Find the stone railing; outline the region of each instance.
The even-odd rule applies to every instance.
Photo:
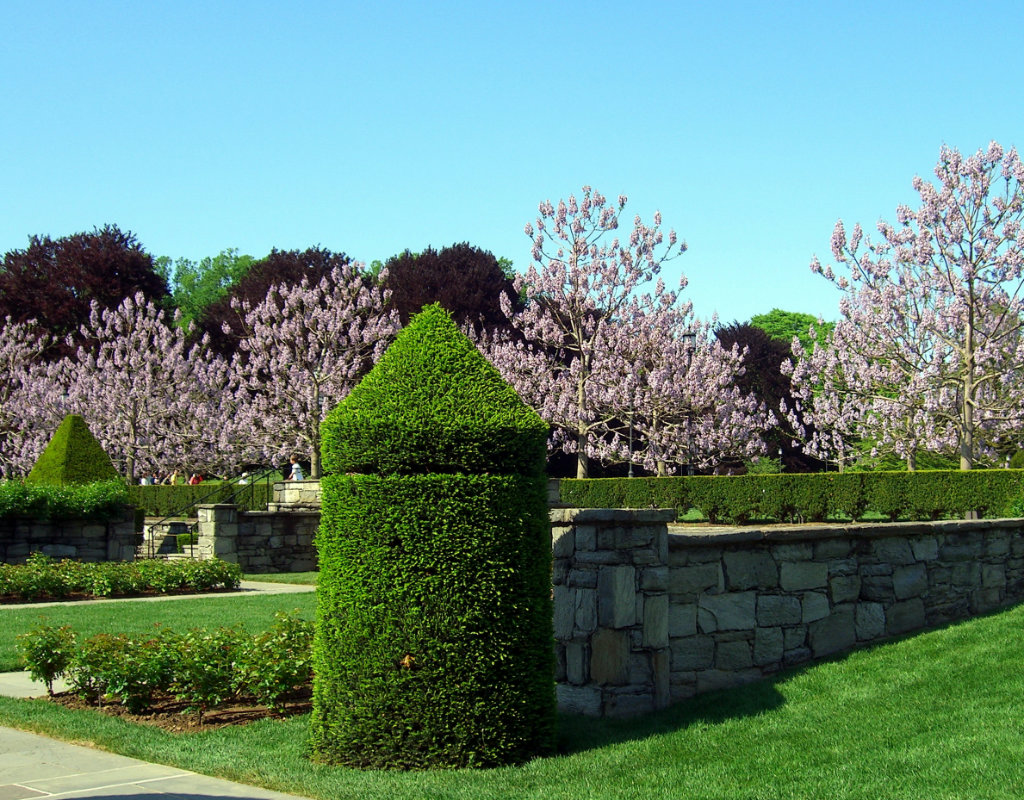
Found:
[[[122,515],[108,521],[71,520],[67,521],[42,521],[27,519],[12,519],[0,520],[0,562],[14,564],[23,563],[31,553],[40,552],[52,557],[91,562],[116,561],[132,561],[135,557],[135,548],[141,537],[136,534],[134,508],[127,507]]]
[[[784,668],[876,641],[978,614],[1024,599],[1024,520],[991,520],[835,526],[801,526],[716,532],[669,529],[672,512],[609,510],[553,509],[555,628],[560,708],[566,711],[599,716],[634,716],[699,693],[756,680]]]

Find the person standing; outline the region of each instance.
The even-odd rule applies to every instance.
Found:
[[[291,470],[287,480],[294,481],[300,481],[304,479],[302,468],[296,456],[290,457]]]

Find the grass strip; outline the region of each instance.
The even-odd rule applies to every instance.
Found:
[[[249,574],[244,574],[242,580],[272,583],[277,583],[301,585],[316,585],[319,572],[315,571],[309,572],[285,573],[273,573],[263,574],[259,573]]]
[[[129,600],[85,605],[74,603],[37,607],[29,605],[0,608],[0,672],[22,669],[16,649],[16,636],[45,624],[55,626],[68,625],[82,638],[101,633],[141,634],[160,626],[178,631],[199,627],[217,628],[238,626],[253,633],[265,630],[272,624],[274,614],[279,611],[290,612],[296,610],[304,619],[313,619],[315,612],[315,592],[303,593],[220,597],[216,596],[184,597],[155,601],[137,601]]]
[[[309,764],[304,755],[307,717],[265,721],[249,726],[197,734],[173,734],[84,711],[71,711],[44,701],[0,700],[0,723],[95,745],[127,755],[314,798],[541,798],[719,798],[723,800],[795,798],[895,798],[945,800],[964,798],[1016,798],[1024,795],[1024,759],[1019,758],[1024,727],[1018,708],[1024,685],[1020,663],[1024,641],[1024,606],[870,649],[737,689],[709,694],[635,722],[562,718],[559,756],[537,760],[520,767],[481,771],[459,770],[424,773],[367,772]]]

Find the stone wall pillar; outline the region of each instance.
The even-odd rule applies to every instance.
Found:
[[[573,509],[551,509],[553,552],[554,631],[556,643],[559,708],[567,712],[596,716],[631,717],[667,706],[670,700],[669,617],[667,524],[675,518],[675,510]]]
[[[201,558],[206,559],[217,557],[225,562],[238,563],[238,548],[237,544],[238,534],[237,506],[230,504],[197,505],[198,531],[197,547]]]

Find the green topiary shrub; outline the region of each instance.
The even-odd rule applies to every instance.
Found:
[[[62,422],[27,477],[26,483],[52,484],[57,485],[80,484],[121,479],[108,455],[90,431],[84,419],[79,415],[69,414]]]
[[[317,541],[319,554],[318,615],[314,645],[314,703],[311,724],[311,750],[316,761],[368,768],[410,768],[484,766],[521,762],[553,749],[555,716],[550,539],[544,469],[547,426],[511,389],[439,306],[429,306],[403,330],[375,368],[327,418],[323,426],[323,510]]]

